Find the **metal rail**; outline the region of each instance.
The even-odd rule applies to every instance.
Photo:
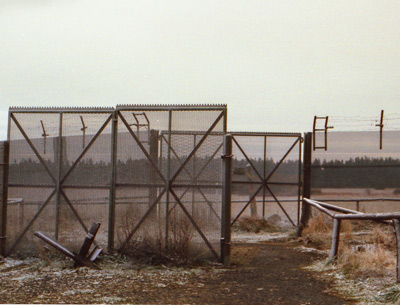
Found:
[[[388,224],[392,224],[394,226],[397,244],[397,257],[396,276],[397,282],[400,282],[400,212],[386,213],[361,213],[361,212],[343,208],[336,206],[323,202],[310,199],[306,198],[303,198],[303,202],[315,208],[324,213],[330,217],[334,220],[334,226],[332,236],[332,243],[330,252],[329,261],[331,261],[337,258],[339,244],[340,238],[340,229],[342,220],[370,220],[380,222],[384,222]],[[340,214],[333,213],[338,211]]]

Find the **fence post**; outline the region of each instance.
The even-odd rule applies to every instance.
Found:
[[[312,133],[305,133],[304,141],[303,174],[302,194],[303,198],[311,198],[311,174],[312,152]],[[302,236],[302,233],[305,227],[306,227],[311,216],[311,208],[309,204],[303,201],[301,209],[301,216],[297,234],[298,237]]]
[[[339,244],[340,234],[341,220],[339,219],[334,219],[334,225],[332,238],[332,242],[329,260],[330,261],[336,258],[337,257]]]
[[[149,154],[154,163],[158,165],[159,163],[158,157],[159,143],[158,139],[159,137],[159,132],[160,131],[151,129],[151,130],[147,131],[149,132]],[[149,172],[149,180],[150,184],[155,185],[151,187],[149,187],[149,189],[148,208],[150,208],[154,201],[156,200],[157,196],[157,187],[155,186],[157,184],[158,175],[156,171],[153,166],[150,165]],[[151,218],[155,218],[157,211],[157,209],[153,209],[152,213],[148,216]]]
[[[109,206],[108,229],[108,251],[113,252],[115,247],[114,243],[115,229],[115,212],[116,190],[116,179],[117,151],[118,121],[118,117],[117,110],[115,110],[112,115],[112,120],[111,143],[111,174],[109,196]]]
[[[397,282],[400,282],[400,220],[398,219],[393,219],[393,221],[396,237],[397,255],[396,274],[396,278]]]
[[[7,218],[7,211],[8,189],[8,184],[9,162],[9,141],[5,141],[0,143],[0,160],[2,169],[1,184],[1,206],[0,229],[0,256],[6,256],[6,246],[7,242],[6,238]]]
[[[225,265],[230,265],[230,257],[231,235],[231,183],[232,179],[231,175],[232,171],[232,135],[228,134],[224,136],[224,149],[222,159],[223,157],[223,164],[222,199],[221,224],[221,262]]]
[[[64,158],[64,150],[63,143],[64,145],[63,132],[63,113],[59,113],[59,134],[55,143],[56,146],[54,150],[55,154],[57,154],[55,159],[57,167],[56,195],[55,206],[55,230],[54,237],[57,242],[59,235],[60,217],[61,197],[61,192],[62,184],[61,186],[62,173]]]

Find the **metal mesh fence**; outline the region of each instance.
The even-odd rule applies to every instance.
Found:
[[[382,141],[378,131],[337,132],[329,131],[327,138],[327,149],[315,149],[312,153],[311,183],[312,187],[311,194],[313,198],[332,203],[351,209],[374,213],[379,212],[390,212],[397,211],[400,206],[400,131],[384,131]],[[325,140],[322,134],[316,134],[315,146],[325,146]]]
[[[104,225],[98,236],[99,242],[107,239],[107,225],[110,161],[110,120],[114,109],[42,109],[11,109],[9,125],[10,154],[9,198],[17,199],[20,204],[9,204],[7,222],[7,253],[31,253],[38,250],[33,232],[42,231],[73,250],[78,249],[92,221],[99,221]]]
[[[117,106],[121,123],[118,128],[118,166],[125,169],[126,175],[118,169],[117,181],[116,220],[117,248],[129,250],[143,243],[151,247],[153,251],[192,251],[186,255],[193,257],[197,255],[218,257],[221,232],[221,189],[222,185],[221,166],[221,150],[226,123],[224,107],[204,107],[199,109],[188,107],[176,107],[152,108],[129,106]],[[135,170],[131,171],[124,163],[134,165]]]
[[[77,250],[91,222],[100,222],[102,226],[96,238],[98,244],[121,250],[138,242],[171,249],[186,242],[191,244],[189,255],[198,255],[219,257],[221,230],[221,192],[222,184],[221,159],[223,138],[226,128],[226,106],[160,106],[152,107],[118,106],[116,111],[110,108],[80,109],[56,108],[52,109],[30,108],[10,108],[10,123],[9,127],[10,155],[9,198],[7,222],[7,253],[32,253],[39,250],[33,232],[42,231],[73,250]]]
[[[232,205],[232,215],[234,223],[242,217],[262,218],[280,226],[295,226],[298,222],[300,192],[301,134],[286,134],[233,132],[233,150]]]

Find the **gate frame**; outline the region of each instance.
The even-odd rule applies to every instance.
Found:
[[[238,215],[237,214],[231,224],[232,227],[249,206],[252,201],[262,189],[263,191],[263,220],[265,217],[265,205],[266,189],[268,191],[293,226],[296,226],[286,211],[281,204],[279,200],[272,190],[268,186],[269,184],[290,185],[298,185],[297,204],[298,202],[297,211],[297,224],[300,224],[300,210],[301,198],[302,176],[301,170],[302,166],[302,148],[303,138],[301,133],[283,133],[261,132],[228,132],[232,135],[232,139],[236,146],[241,152],[260,180],[252,182],[238,181],[231,181],[232,184],[255,184],[259,185],[255,192],[251,195],[249,199]],[[268,181],[283,162],[296,146],[297,144],[299,147],[298,160],[299,164],[298,177],[298,182],[268,182]],[[268,175],[266,175],[267,143],[267,137],[280,138],[297,138]],[[245,151],[237,141],[236,137],[264,137],[264,154],[263,158],[264,168],[263,173],[259,173]]]
[[[56,207],[54,239],[58,240],[59,214],[59,209],[61,195],[69,207],[86,233],[90,231],[81,218],[66,194],[63,189],[63,184],[70,174],[75,168],[105,129],[113,118],[115,110],[111,107],[53,107],[49,108],[45,107],[10,107],[9,110],[7,140],[11,144],[11,121],[13,121],[32,151],[38,159],[40,164],[42,165],[54,184],[39,186],[54,188],[33,217],[27,224],[11,246],[7,249],[4,249],[4,256],[11,254],[15,248],[32,226],[54,196],[56,196],[55,209]],[[89,143],[83,148],[78,157],[66,171],[62,174],[61,170],[63,150],[62,143],[63,136],[62,132],[63,124],[63,114],[74,114],[82,114],[86,113],[91,114],[109,114],[109,117],[105,119],[101,126],[95,133]],[[19,113],[25,113],[45,114],[59,114],[59,124],[58,122],[59,134],[54,137],[58,139],[58,156],[57,173],[53,174],[46,164],[41,154],[37,149],[15,116],[13,115]],[[14,185],[10,184],[8,186],[22,187],[29,186],[23,183]],[[109,197],[109,205],[113,205],[113,198]],[[7,202],[3,203],[3,209],[7,210]]]
[[[166,208],[168,218],[169,208],[169,196],[172,195],[176,202],[181,208],[184,213],[215,257],[220,261],[224,260],[226,263],[229,253],[223,253],[219,255],[195,221],[184,206],[180,198],[173,189],[177,186],[174,182],[181,172],[186,169],[185,166],[193,157],[197,151],[203,144],[209,135],[213,133],[213,129],[222,121],[222,136],[226,135],[227,125],[227,105],[116,105],[116,111],[118,116],[129,132],[145,156],[148,161],[161,179],[163,183],[152,185],[155,187],[161,187],[159,194],[153,203],[149,203],[148,209],[130,232],[125,240],[117,251],[122,251],[133,236],[152,212],[152,211],[159,202],[165,193],[167,197]],[[132,129],[121,112],[127,112],[129,111],[164,111],[168,113],[168,129],[167,133],[168,137],[168,160],[170,159],[172,150],[171,145],[172,125],[173,120],[172,115],[173,111],[220,111],[217,117],[214,121],[203,134],[200,140],[185,159],[180,165],[175,173],[171,176],[169,160],[167,166],[166,175],[164,175],[158,165],[153,161],[143,145],[141,141]],[[230,206],[230,201],[226,196],[222,196],[222,200],[228,201],[222,204],[223,207]],[[230,223],[230,219],[221,219],[221,229],[226,223]],[[165,238],[168,239],[168,221],[166,221]],[[221,238],[224,238],[221,231]],[[220,146],[217,150],[219,152]]]

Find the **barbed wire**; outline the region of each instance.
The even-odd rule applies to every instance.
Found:
[[[334,128],[333,130],[338,131],[379,131],[380,127],[379,125],[381,120],[380,115],[374,116],[363,116],[357,115],[355,116],[329,116],[328,125]],[[383,120],[383,131],[395,131],[400,130],[400,113],[385,113]],[[320,126],[316,128],[323,128],[321,124],[325,124],[325,120],[321,120],[324,122],[319,122]]]

